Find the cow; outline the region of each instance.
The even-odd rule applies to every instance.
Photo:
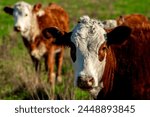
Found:
[[[43,30],[43,34],[47,39],[50,35],[56,38],[54,44],[67,46],[71,49],[70,53],[73,63],[75,74],[75,78],[74,82],[76,86],[77,86],[83,90],[87,91],[96,99],[150,99],[150,52],[149,54],[150,47],[149,42],[150,44],[150,25],[147,21],[142,23],[138,23],[135,25],[130,27],[128,20],[121,25],[118,26],[108,32],[105,31],[104,28],[97,23],[97,20],[89,18],[88,16],[83,16],[71,32],[64,32],[60,29],[56,27],[50,27]]]
[[[141,14],[136,14],[138,13],[134,14],[122,15],[115,19],[111,19],[105,20],[102,21],[98,20],[99,24],[108,32],[114,28],[125,23],[131,27],[132,26],[133,27],[137,25],[138,24],[145,22],[149,22],[149,21],[148,17],[145,16]]]
[[[148,17],[145,16],[141,14],[130,14],[126,15],[122,15],[116,19],[117,25],[122,25],[120,24],[126,23],[126,25],[129,24],[131,26],[135,26],[140,23],[146,22],[150,22],[149,21]]]
[[[9,7],[5,7],[4,10],[7,14],[13,15],[15,23],[14,26],[14,30],[21,33],[22,38],[25,46],[28,50],[30,56],[35,66],[35,70],[38,72],[40,67],[39,63],[42,57],[44,58],[45,64],[45,68],[48,69],[48,80],[50,83],[52,88],[52,92],[54,92],[55,78],[59,82],[63,81],[62,80],[61,76],[62,60],[63,62],[64,47],[55,45],[52,43],[52,39],[46,40],[43,36],[41,32],[41,31],[47,27],[55,26],[67,32],[69,29],[69,17],[67,13],[63,8],[58,5],[54,3],[51,3],[46,7],[44,9],[40,3],[38,3],[34,5],[33,6],[25,2],[21,1],[16,3],[13,8]],[[56,61],[56,64],[57,70],[55,75],[54,71],[54,67]],[[56,60],[55,62],[55,58],[56,56]]]
[[[130,25],[130,28],[132,26],[136,26],[137,24],[145,22],[149,22],[149,21],[148,17],[145,16],[141,14],[129,14],[127,15],[122,15],[115,19],[100,20],[97,20],[98,24],[101,26],[108,32],[114,28],[125,23],[127,24],[125,25]]]
[[[114,19],[106,19],[108,20],[98,21],[102,23],[102,27],[105,29],[110,30],[116,27],[117,27],[118,23],[118,21]]]

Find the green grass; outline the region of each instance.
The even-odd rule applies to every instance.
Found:
[[[49,95],[49,84],[45,81],[47,81],[47,75],[42,68],[41,79],[41,83],[35,83],[35,77],[36,77],[33,66],[28,53],[26,49],[23,44],[22,40],[19,34],[15,33],[13,30],[13,18],[9,15],[4,13],[3,10],[4,6],[13,6],[18,0],[0,0],[0,17],[1,15],[0,22],[0,80],[0,99],[39,99],[39,95],[44,99],[48,99],[47,95]],[[62,6],[68,12],[70,19],[70,31],[74,27],[80,16],[85,15],[102,20],[105,19],[112,19],[117,17],[121,15],[135,13],[140,13],[150,17],[150,7],[149,9],[150,1],[148,0],[93,0],[40,0],[39,2],[46,6],[50,2],[55,2]],[[63,79],[63,84],[57,84],[55,91],[56,97],[59,97],[61,99],[78,99],[76,100],[83,99],[91,99],[91,97],[88,93],[77,88],[73,86],[73,80],[74,78],[72,65],[69,53],[69,49],[66,49],[63,65],[62,71]],[[37,0],[24,0],[32,4],[37,3]]]
[[[119,1],[114,4],[116,13],[117,15],[122,14],[138,13],[144,14],[145,15],[149,17],[150,17],[150,10],[148,6],[149,6],[150,2],[149,0],[140,0],[142,1],[138,0],[123,0],[125,1],[121,0],[117,0]]]

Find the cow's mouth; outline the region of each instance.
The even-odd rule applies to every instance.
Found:
[[[21,29],[14,27],[14,31],[23,33],[23,34],[27,32],[28,30],[27,29],[23,31]]]
[[[23,31],[19,31],[25,33],[28,31],[28,30],[27,29]]]
[[[79,88],[86,91],[89,91],[93,89],[94,88],[90,86],[78,85]]]

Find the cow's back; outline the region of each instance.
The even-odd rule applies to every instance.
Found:
[[[117,24],[119,25],[123,25],[124,24],[129,25],[131,28],[131,26],[134,27],[135,25],[135,28],[137,24],[142,24],[144,22],[149,22],[148,17],[145,16],[141,14],[131,14],[127,15],[123,15],[117,18],[116,21],[117,19]]]
[[[67,13],[63,8],[56,4],[52,3],[50,4],[44,9],[45,13],[45,14],[39,17],[38,18],[39,25],[41,30],[42,30],[48,27],[54,26],[59,28],[63,30],[68,32],[69,28],[69,17]]]

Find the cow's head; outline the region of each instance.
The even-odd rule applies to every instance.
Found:
[[[98,24],[96,20],[91,19],[87,16],[82,16],[84,17],[81,17],[79,22],[75,27],[72,32],[68,33],[62,31],[54,27],[48,28],[42,31],[46,38],[48,38],[53,35],[56,39],[55,38],[55,43],[59,45],[69,46],[71,49],[71,57],[73,61],[73,64],[75,72],[75,84],[79,87],[84,90],[88,90],[95,97],[98,93],[103,87],[103,83],[102,79],[106,63],[107,49],[111,44],[119,44],[123,42],[130,35],[131,29],[128,27],[124,26],[120,26],[108,33]]]
[[[21,32],[22,36],[27,37],[29,36],[27,35],[31,35],[29,33],[31,32],[31,28],[35,25],[37,25],[36,16],[39,15],[40,7],[41,9],[41,4],[37,4],[33,6],[25,2],[21,1],[22,2],[17,2],[14,6],[13,8],[9,7],[5,7],[4,10],[7,13],[11,15],[13,15],[14,19],[14,27],[15,31]],[[35,29],[34,31],[36,31]]]
[[[109,29],[113,29],[113,28],[117,27],[117,21],[115,20],[109,19],[111,20],[107,20],[101,21],[103,25],[103,28],[109,30]]]

